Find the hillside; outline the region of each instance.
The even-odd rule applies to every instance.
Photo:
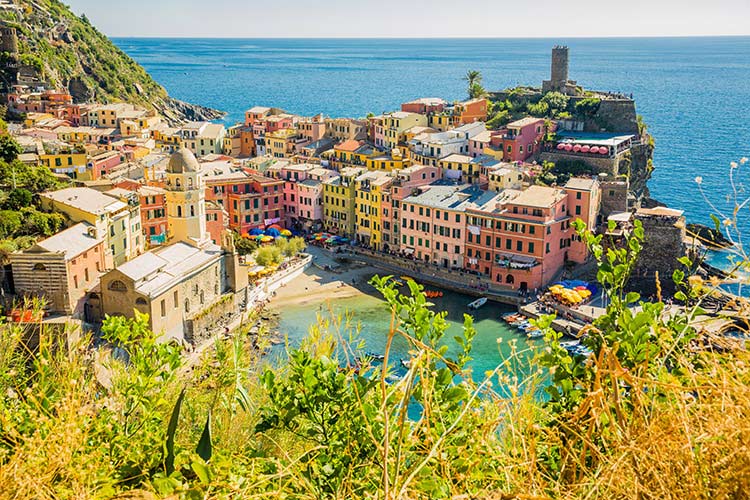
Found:
[[[187,120],[212,120],[223,115],[219,111],[183,102],[170,97],[164,88],[152,79],[144,69],[89,23],[85,16],[77,17],[67,6],[56,0],[8,0],[0,3],[0,17],[7,28],[15,28],[17,43],[12,40],[12,34],[5,29],[2,34],[0,61],[5,82],[44,82],[69,89],[76,102],[111,102],[126,101],[156,110],[172,123]]]

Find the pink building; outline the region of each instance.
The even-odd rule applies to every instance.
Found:
[[[599,225],[598,217],[601,207],[601,190],[598,180],[594,178],[572,178],[566,184],[564,188],[568,195],[568,205],[572,220],[580,219],[586,224],[589,229],[594,230]],[[577,263],[583,263],[588,259],[589,253],[584,242],[579,238],[577,234],[573,234],[571,246],[568,253],[568,259]]]
[[[484,204],[486,199],[493,198],[495,194],[480,190],[477,186],[458,185],[442,182],[423,187],[420,193],[409,196],[401,202],[401,238],[400,251],[406,255],[413,255],[415,259],[428,263],[435,263],[445,268],[464,268],[466,221],[466,207],[474,203]]]
[[[316,230],[322,225],[323,215],[323,182],[337,175],[334,171],[310,164],[290,164],[281,167],[275,174],[275,178],[284,180],[283,202],[285,222],[286,227],[297,231]]]
[[[492,135],[492,131],[486,130],[469,139],[468,150],[468,155],[474,158],[476,158],[485,154],[485,147],[489,145],[491,140]]]
[[[422,98],[401,104],[401,111],[421,114],[426,115],[434,113],[439,113],[443,111],[446,105],[446,101],[440,98]]]
[[[509,162],[524,161],[539,152],[546,132],[545,127],[545,120],[541,118],[528,117],[509,123],[506,128],[498,133],[493,134],[490,142],[493,147],[502,151],[502,159]]]
[[[403,199],[411,195],[417,187],[428,185],[440,179],[440,173],[439,168],[425,165],[414,165],[394,172],[394,177],[389,192],[383,196],[381,208],[382,248],[387,251],[400,249],[400,210]]]
[[[467,208],[466,245],[466,268],[480,272],[497,283],[516,289],[534,289],[543,287],[558,278],[566,260],[570,260],[574,233],[571,227],[570,194],[563,189],[539,186],[532,186],[522,191],[508,189],[496,194],[490,199]]]

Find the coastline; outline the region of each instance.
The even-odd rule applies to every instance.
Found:
[[[377,273],[376,269],[370,266],[353,264],[337,264],[327,253],[309,246],[306,252],[314,255],[313,264],[291,282],[279,288],[271,299],[267,307],[271,311],[278,311],[286,306],[312,306],[334,300],[357,297],[367,295],[363,290],[372,275]]]

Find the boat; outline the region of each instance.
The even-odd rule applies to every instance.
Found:
[[[370,352],[366,352],[364,357],[377,361],[383,361],[385,357],[384,355]]]
[[[527,332],[527,337],[530,338],[539,338],[543,336],[544,334],[541,330],[537,329],[535,329]]]
[[[406,281],[415,281],[414,278],[411,277],[406,275],[402,275],[401,277],[400,275],[400,279]]]
[[[407,360],[401,359],[400,362],[403,367],[410,370],[412,362],[411,359]]]
[[[488,299],[486,297],[482,297],[468,304],[468,308],[476,310],[485,305]]]

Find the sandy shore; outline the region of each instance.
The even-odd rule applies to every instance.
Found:
[[[303,274],[287,285],[279,289],[271,300],[269,306],[273,310],[277,310],[289,305],[316,305],[327,301],[360,296],[365,293],[357,287],[366,287],[368,280],[374,271],[372,267],[353,264],[345,265],[336,265],[328,255],[316,252],[310,252],[314,254],[314,265],[307,269]],[[319,267],[328,265],[339,266],[333,270],[324,270]]]

